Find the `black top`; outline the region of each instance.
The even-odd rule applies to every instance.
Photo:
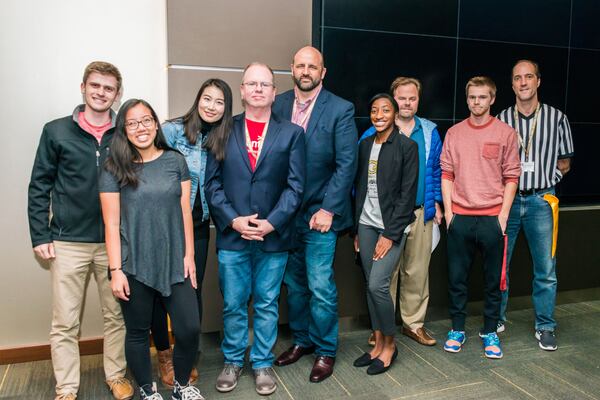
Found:
[[[138,173],[139,181],[137,187],[127,186],[121,187],[115,176],[104,170],[100,177],[99,192],[120,192],[120,223],[122,267],[124,272],[144,284],[157,290],[164,296],[170,296],[172,285],[184,281],[184,269],[183,260],[185,253],[185,240],[181,199],[181,182],[191,180],[184,156],[175,151],[165,151],[157,159],[141,164]]]
[[[418,144],[400,133],[395,128],[387,140],[382,145],[378,160],[377,179],[378,198],[385,228],[382,235],[395,242],[400,242],[405,228],[415,220],[414,209],[416,197],[418,178]],[[355,213],[355,233],[358,226],[358,222],[364,205],[368,184],[368,168],[371,149],[377,135],[372,135],[361,142],[359,146],[358,165],[358,170],[355,181],[356,194]]]
[[[76,121],[79,111],[83,111],[83,106],[78,106],[72,115],[49,122],[44,126],[32,171],[28,194],[28,210],[30,233],[33,247],[55,240],[92,243],[104,243],[104,230],[98,194],[98,175],[107,153],[114,129],[112,128],[105,132],[99,144],[93,136],[82,129]],[[50,221],[50,205],[52,209],[52,218]]]

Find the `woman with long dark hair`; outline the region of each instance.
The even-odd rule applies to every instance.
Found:
[[[183,116],[166,121],[162,127],[167,144],[184,155],[191,176],[191,189],[190,200],[194,230],[194,248],[196,271],[196,293],[200,324],[202,319],[202,287],[208,251],[209,237],[209,212],[204,193],[205,171],[207,155],[207,150],[214,147],[223,148],[225,142],[231,128],[232,112],[232,94],[229,85],[221,79],[208,79],[201,86],[190,109]],[[171,349],[168,332],[167,313],[161,302],[157,298],[152,325],[152,334],[157,351],[160,379],[168,388],[173,386],[174,374]],[[199,375],[194,367],[189,378],[193,384]]]
[[[390,95],[381,93],[374,96],[370,102],[370,117],[377,134],[362,140],[359,147],[358,170],[355,182],[356,193],[355,218],[355,251],[359,252],[367,285],[367,302],[376,344],[369,353],[365,353],[353,362],[355,367],[368,366],[367,373],[373,375],[387,371],[396,358],[398,353],[395,341],[395,311],[389,289],[391,276],[403,249],[406,237],[405,230],[414,219],[414,206],[416,197],[418,170],[418,148],[416,142],[399,133],[395,125],[395,119],[398,112],[398,105]]]
[[[190,176],[184,157],[179,153],[170,149],[164,139],[157,115],[145,100],[131,99],[122,106],[118,114],[110,153],[100,178],[99,189],[105,227],[111,289],[120,302],[127,330],[125,348],[127,362],[140,388],[140,399],[162,400],[152,382],[152,365],[150,360],[149,331],[156,297],[160,297],[171,317],[174,332],[177,338],[173,355],[175,377],[172,399],[203,399],[198,389],[189,384],[189,376],[196,357],[199,337],[199,319],[195,292],[196,284],[194,256],[193,229],[190,201]]]

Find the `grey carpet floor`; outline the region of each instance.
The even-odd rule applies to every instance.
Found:
[[[554,352],[541,351],[534,337],[532,309],[510,312],[506,331],[500,335],[505,355],[502,360],[485,359],[477,333],[482,321],[481,317],[473,316],[467,320],[467,340],[461,353],[451,354],[443,351],[442,344],[449,326],[449,320],[430,321],[426,326],[439,343],[434,347],[424,347],[401,335],[397,337],[399,357],[387,373],[377,376],[367,376],[364,369],[352,367],[353,360],[369,349],[367,344],[368,330],[358,330],[342,333],[334,375],[322,383],[314,384],[307,381],[314,357],[306,356],[294,365],[275,369],[279,382],[279,389],[269,398],[280,399],[362,399],[366,400],[405,399],[600,399],[600,299],[560,305],[556,309],[556,318],[559,324],[557,335],[559,349]],[[54,399],[54,380],[50,360],[0,366],[0,399]],[[218,339],[209,339],[203,338],[204,348],[197,365],[200,373],[199,387],[207,399],[257,399],[262,397],[255,393],[251,371],[245,370],[236,389],[228,394],[219,394],[213,385],[222,365],[222,356],[218,347]],[[81,357],[81,387],[78,399],[112,399],[103,382],[102,359],[100,355]],[[289,335],[282,335],[274,350],[277,355],[290,345]],[[158,386],[165,399],[170,399],[168,389]]]

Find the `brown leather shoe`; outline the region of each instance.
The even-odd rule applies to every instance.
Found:
[[[304,355],[311,354],[313,353],[315,349],[314,346],[306,348],[298,345],[293,345],[285,351],[275,360],[274,364],[277,366],[284,366],[295,363],[297,361]]]
[[[159,376],[163,384],[168,387],[172,389],[174,382],[174,369],[172,360],[173,352],[171,348],[161,351],[157,351],[158,362]]]
[[[335,357],[317,356],[310,374],[310,381],[316,383],[320,382],[332,375],[335,362]]]
[[[417,328],[416,332],[409,329],[409,328],[402,326],[402,334],[409,337],[414,340],[420,344],[428,346],[433,346],[436,344],[436,340],[427,333],[423,327]]]

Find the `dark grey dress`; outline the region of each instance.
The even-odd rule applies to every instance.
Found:
[[[120,192],[120,223],[122,267],[125,274],[133,277],[138,281],[160,292],[162,296],[169,296],[171,292],[171,285],[184,281],[184,267],[185,241],[181,200],[181,182],[191,180],[184,157],[176,151],[165,151],[156,159],[142,164],[138,173],[139,179],[137,187],[127,186],[121,187],[113,175],[104,170],[100,177],[99,192]]]

